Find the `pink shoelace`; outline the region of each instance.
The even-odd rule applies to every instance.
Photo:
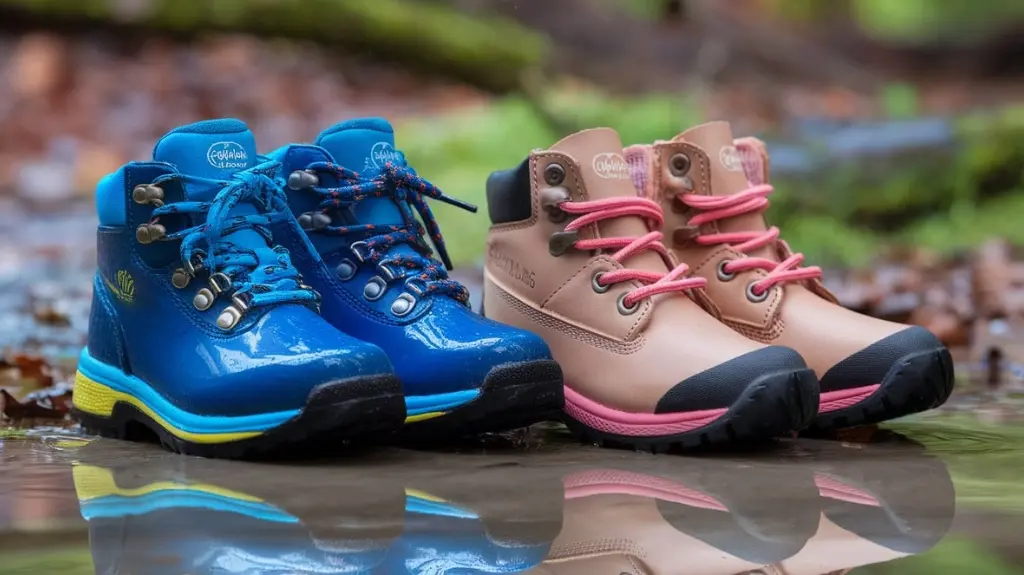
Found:
[[[683,203],[702,212],[690,218],[689,224],[697,226],[753,212],[761,212],[769,206],[768,196],[774,191],[771,185],[763,184],[754,186],[734,195],[719,197],[690,194],[682,194],[678,197]],[[753,293],[759,296],[779,283],[821,278],[822,271],[818,266],[800,267],[805,255],[796,253],[781,262],[765,258],[746,257],[731,261],[722,268],[728,274],[756,269],[764,270],[769,274],[756,282],[752,288]],[[774,226],[764,232],[740,232],[699,235],[694,240],[703,245],[728,244],[736,250],[744,253],[772,244],[780,235],[780,229]]]
[[[565,231],[576,231],[588,225],[605,220],[626,216],[641,216],[654,223],[654,227],[660,229],[663,221],[662,210],[656,202],[645,198],[633,197],[617,197],[599,200],[560,203],[559,208],[568,213],[581,216],[567,225]],[[704,287],[707,283],[704,278],[684,278],[689,270],[685,264],[679,264],[666,274],[634,269],[625,269],[602,273],[598,284],[604,286],[635,280],[648,284],[628,292],[622,302],[628,307],[633,307],[641,300],[658,294]],[[576,240],[574,248],[585,251],[612,249],[619,249],[610,257],[620,264],[631,256],[645,250],[654,250],[667,262],[671,261],[667,248],[660,242],[664,235],[658,231],[652,231],[640,237],[618,237]]]

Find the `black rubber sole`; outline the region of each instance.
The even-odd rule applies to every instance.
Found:
[[[72,409],[72,414],[81,422],[84,430],[105,437],[136,441],[151,439],[153,434],[166,449],[180,454],[214,458],[241,459],[264,457],[279,453],[285,449],[305,444],[311,439],[328,434],[332,439],[358,439],[375,435],[390,433],[404,425],[405,407],[401,384],[394,374],[353,378],[325,383],[312,390],[305,406],[297,416],[252,438],[222,443],[197,443],[179,438],[133,405],[122,402],[116,403],[110,417],[103,417]]]
[[[811,368],[764,375],[752,382],[722,416],[705,426],[680,434],[656,437],[637,437],[613,434],[593,429],[565,414],[562,419],[571,432],[583,443],[658,453],[767,440],[786,435],[804,428],[817,414],[819,398],[818,380]]]
[[[475,399],[448,412],[443,416],[407,424],[400,434],[400,439],[406,442],[421,443],[509,430],[526,427],[538,422],[558,419],[564,405],[564,391],[562,371],[558,363],[552,360],[534,361],[504,364],[495,367],[489,372],[481,386],[481,393]]]
[[[861,425],[873,424],[928,410],[942,405],[951,395],[954,385],[954,374],[952,358],[948,350],[943,347],[907,355],[893,365],[877,390],[871,395],[855,405],[817,416],[803,434],[810,436],[822,436],[839,429]]]

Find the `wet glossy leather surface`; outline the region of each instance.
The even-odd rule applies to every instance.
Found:
[[[389,309],[402,292],[400,281],[392,282],[379,300],[369,301],[362,294],[368,280],[378,273],[368,264],[360,265],[356,275],[345,281],[340,280],[334,270],[344,260],[357,263],[349,249],[331,250],[313,234],[313,239],[324,254],[323,258],[313,250],[309,239],[295,224],[289,222],[274,226],[274,237],[289,249],[293,261],[303,275],[305,282],[319,291],[323,299],[322,314],[333,325],[357,338],[372,342],[385,350],[408,395],[421,395],[451,392],[480,386],[493,367],[504,363],[551,359],[550,351],[540,338],[528,332],[486,319],[449,297],[431,296],[418,300],[412,312],[403,317],[395,316]],[[293,165],[285,165],[281,170],[286,174],[305,167],[306,158],[298,158]],[[301,202],[302,193],[292,193],[299,198],[293,202]],[[293,211],[305,209],[294,203]]]
[[[222,295],[208,311],[198,311],[191,303],[196,290],[206,285],[204,274],[179,291],[170,284],[170,276],[178,261],[162,267],[149,267],[139,254],[155,245],[140,245],[135,239],[131,214],[127,228],[101,228],[98,233],[98,268],[104,282],[113,282],[118,271],[128,271],[134,282],[134,293],[129,301],[106,294],[124,334],[127,371],[146,382],[177,406],[196,414],[239,415],[302,408],[311,389],[326,382],[390,372],[390,363],[380,349],[341,333],[307,307],[291,304],[251,310],[230,333],[217,328],[214,321],[230,300]]]

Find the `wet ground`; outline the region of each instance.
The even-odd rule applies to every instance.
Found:
[[[536,429],[516,441],[463,447],[446,452],[388,447],[335,452],[313,462],[249,463],[186,458],[165,453],[156,446],[84,438],[63,432],[37,431],[0,440],[0,573],[126,574],[288,573],[468,574],[472,573],[597,574],[724,574],[818,575],[856,568],[856,573],[1018,573],[1024,565],[1019,543],[1024,527],[1024,494],[1017,480],[1024,469],[1024,448],[1012,429],[966,430],[953,418],[923,418],[845,441],[787,440],[749,452],[693,456],[655,456],[575,445],[558,427]]]

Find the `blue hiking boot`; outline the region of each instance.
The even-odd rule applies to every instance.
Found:
[[[403,154],[395,150],[392,128],[384,119],[371,118],[343,122],[322,132],[315,145],[290,145],[275,151],[270,157],[281,164],[280,179],[287,189],[289,205],[306,235],[319,257],[308,259],[296,256],[296,264],[308,282],[323,295],[322,314],[330,323],[354,336],[381,346],[391,359],[406,392],[407,423],[416,423],[409,431],[419,438],[464,435],[521,427],[559,415],[563,402],[562,373],[545,343],[537,335],[485,319],[469,309],[467,288],[447,277],[451,266],[440,232],[425,199],[430,198],[473,211],[477,208],[446,196],[406,164]],[[425,237],[428,233],[441,261],[436,261]],[[288,248],[298,254],[300,239]]]
[[[214,457],[243,457],[298,442],[323,432],[351,436],[394,430],[405,420],[401,386],[383,350],[339,332],[317,314],[319,295],[303,282],[287,251],[273,242],[270,227],[297,226],[287,211],[283,195],[269,175],[277,168],[272,162],[258,165],[253,134],[238,120],[213,120],[176,128],[156,143],[153,162],[131,162],[101,180],[97,187],[98,227],[98,269],[94,281],[88,344],[80,356],[73,407],[87,429],[111,436],[130,439],[148,427],[169,450]]]

